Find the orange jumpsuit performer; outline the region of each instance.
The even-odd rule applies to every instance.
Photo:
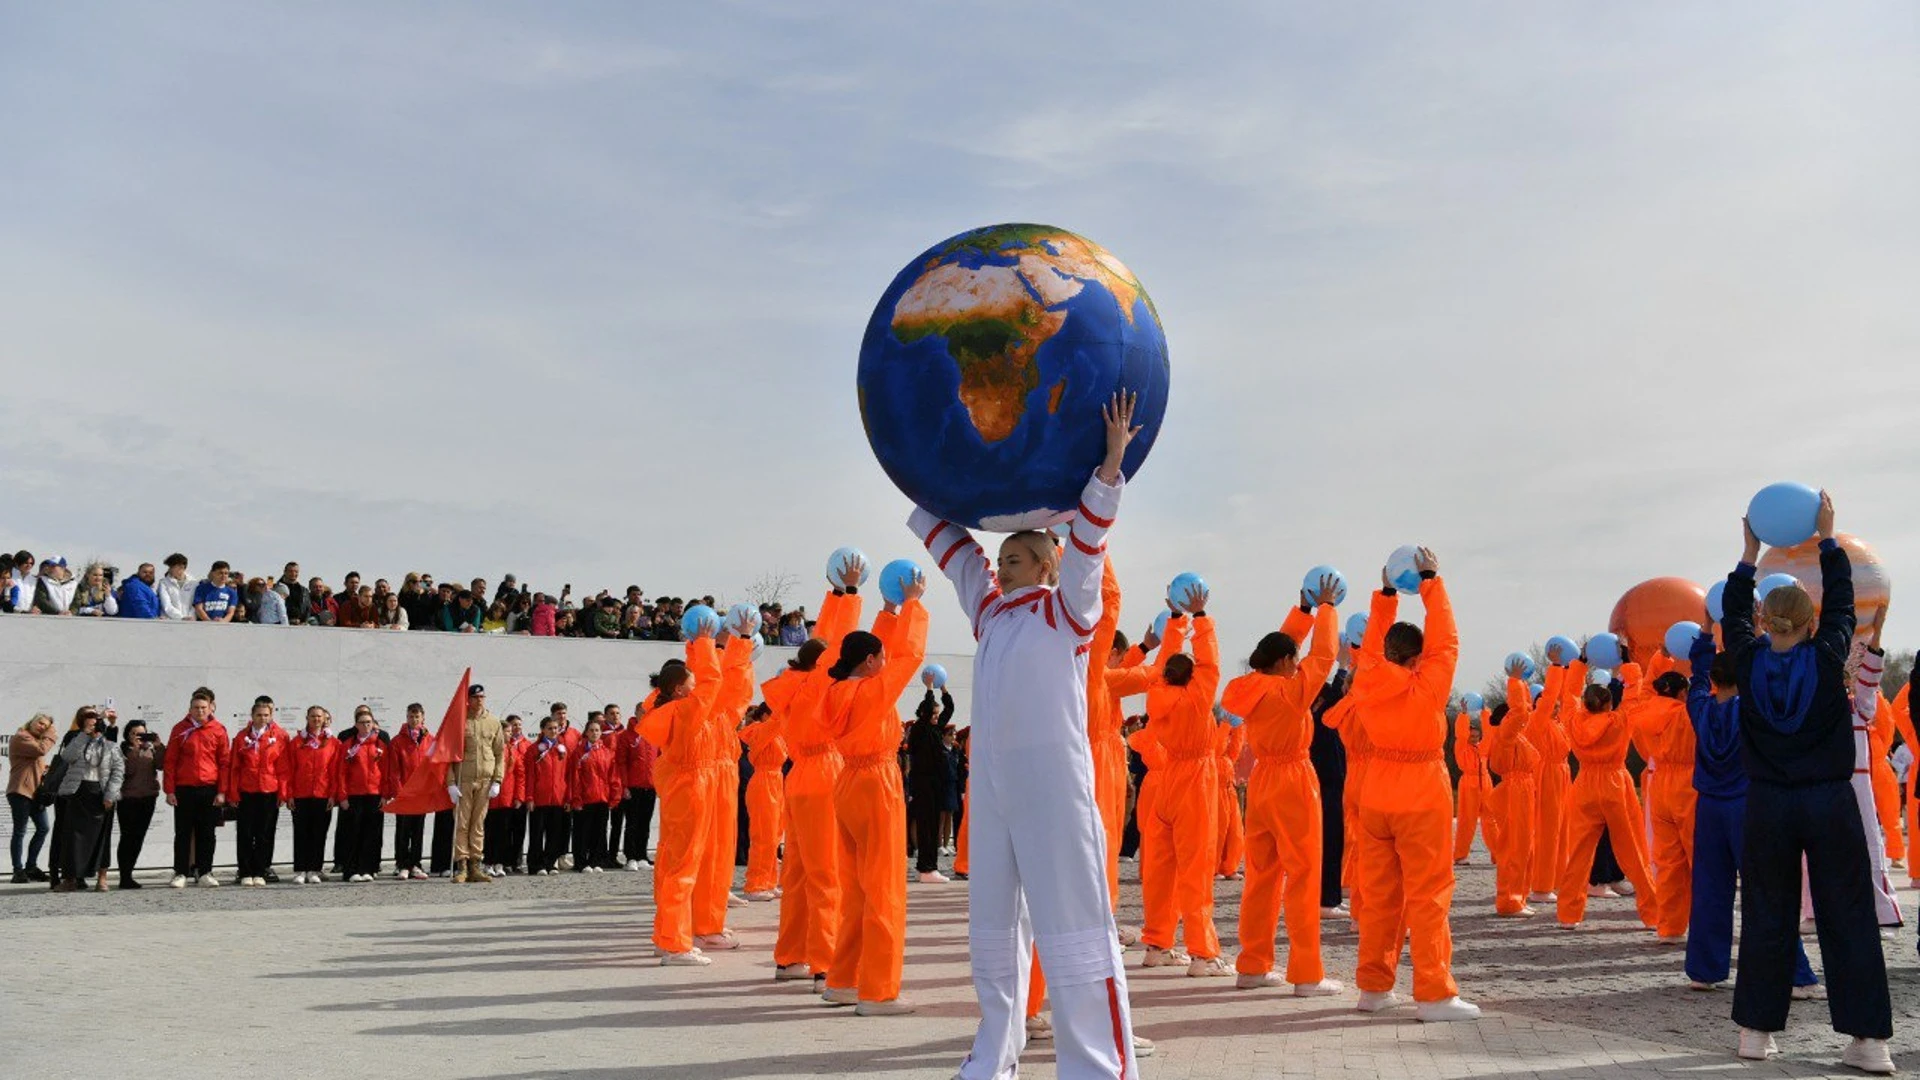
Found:
[[[1907,854],[1905,841],[1902,835],[1899,782],[1890,760],[1896,725],[1892,712],[1883,698],[1878,704],[1868,729],[1870,752],[1870,780],[1876,817],[1884,837],[1884,846],[1888,867],[1902,868]],[[1874,664],[1884,664],[1878,656],[1870,658]],[[1877,686],[1868,691],[1877,696]]]
[[[1687,684],[1663,648],[1648,666],[1651,685],[1662,693],[1641,693],[1626,705],[1627,721],[1651,766],[1644,793],[1651,822],[1651,864],[1657,899],[1656,931],[1662,941],[1684,942],[1691,915],[1697,793],[1693,781],[1696,737],[1686,703]]]
[[[925,657],[927,615],[918,598],[924,593],[924,579],[906,584],[904,605],[887,604],[870,633],[853,632],[843,638],[829,675],[834,681],[821,708],[823,727],[840,751],[844,764],[835,791],[842,896],[841,917],[823,997],[832,1005],[855,1004],[859,1016],[903,1015],[914,1009],[900,1000],[906,926],[905,799],[898,755],[901,733],[898,700],[920,671]]]
[[[1357,973],[1360,1012],[1377,1012],[1401,1003],[1393,991],[1401,950],[1411,935],[1416,1019],[1429,1022],[1477,1019],[1480,1008],[1461,999],[1451,972],[1450,905],[1455,883],[1451,855],[1452,788],[1443,750],[1446,734],[1445,710],[1457,668],[1458,638],[1451,606],[1433,553],[1422,547],[1416,557],[1427,627],[1395,622],[1397,597],[1383,570],[1383,588],[1374,598],[1353,682],[1354,722],[1360,725],[1371,750],[1359,804],[1353,914],[1359,934]]]
[[[738,727],[753,697],[752,642],[758,631],[757,621],[753,626],[723,626],[724,651],[720,693],[699,743],[698,770],[713,773],[713,780],[703,784],[704,840],[693,899],[694,909],[693,929],[697,945],[703,950],[736,949],[739,943],[726,923],[729,906],[747,902],[730,894],[738,844],[739,756]]]
[[[1479,718],[1473,717],[1463,707],[1455,718],[1454,759],[1460,775],[1456,796],[1455,830],[1453,855],[1456,864],[1467,862],[1477,828],[1483,832],[1490,854],[1497,848],[1497,827],[1494,820],[1494,803],[1484,740],[1486,709],[1481,709]],[[1473,725],[1475,718],[1482,723],[1477,732]]]
[[[786,810],[782,772],[788,757],[782,722],[774,717],[770,707],[762,706],[749,711],[749,722],[739,733],[754,770],[746,791],[750,830],[749,860],[743,891],[747,900],[761,902],[777,899],[780,895],[778,854]]]
[[[1567,678],[1567,666],[1575,657],[1559,655],[1559,647],[1550,647],[1546,689],[1534,705],[1533,720],[1526,727],[1526,735],[1541,759],[1537,785],[1538,809],[1535,820],[1533,865],[1530,901],[1551,902],[1568,855],[1567,799],[1572,780],[1568,759],[1570,748],[1566,729],[1579,693],[1579,682]],[[1562,676],[1557,685],[1552,678],[1556,671]]]
[[[1912,718],[1910,699],[1910,681],[1891,702],[1891,711],[1898,730],[1909,749],[1917,755],[1913,764],[1909,765],[1906,786],[1907,799],[1905,813],[1907,837],[1910,847],[1920,835],[1920,739],[1916,739],[1916,733]],[[1908,865],[1909,887],[1920,887],[1920,857],[1916,857]]]
[[[1625,716],[1613,707],[1611,691],[1607,686],[1585,686],[1587,666],[1583,660],[1572,663],[1567,674],[1572,686],[1584,686],[1580,707],[1566,711],[1570,743],[1582,767],[1568,798],[1569,853],[1560,870],[1556,915],[1563,927],[1574,928],[1583,921],[1594,857],[1603,829],[1611,837],[1617,861],[1634,887],[1634,900],[1642,921],[1649,928],[1656,927],[1658,897],[1646,860],[1642,829],[1643,815],[1631,776],[1625,766],[1629,733]],[[1628,662],[1617,669],[1630,698],[1640,695],[1641,666]]]
[[[1533,867],[1537,857],[1533,832],[1537,814],[1537,779],[1540,766],[1539,753],[1524,735],[1535,713],[1528,685],[1519,677],[1520,665],[1509,670],[1507,701],[1490,712],[1487,720],[1488,762],[1501,778],[1497,793],[1503,816],[1495,856],[1495,913],[1504,917],[1526,917],[1535,913],[1527,902]]]
[[[780,918],[774,953],[777,981],[811,979],[815,992],[822,992],[834,952],[841,903],[838,828],[833,795],[844,763],[822,721],[821,706],[831,681],[827,670],[843,636],[857,627],[862,613],[857,589],[866,572],[863,562],[846,566],[818,610],[814,637],[802,645],[786,670],[763,684],[763,696],[783,730],[793,765],[785,777],[786,845],[782,866]]]
[[[1150,842],[1146,824],[1159,819],[1164,780],[1170,758],[1158,739],[1158,733],[1150,723],[1129,737],[1129,746],[1140,755],[1147,769],[1137,797],[1135,815],[1141,833],[1138,860],[1143,906],[1143,925],[1140,938],[1146,945],[1145,967],[1186,966],[1191,962],[1190,955],[1175,946],[1178,922],[1174,898],[1175,862],[1170,853],[1166,859],[1155,859],[1151,845],[1163,842],[1158,836]]]
[[[664,965],[706,965],[712,963],[693,939],[694,897],[701,857],[709,841],[705,808],[713,802],[711,789],[719,783],[719,770],[695,764],[705,756],[702,744],[712,733],[711,719],[720,695],[722,669],[713,638],[704,634],[687,643],[685,667],[669,663],[655,677],[656,701],[642,719],[641,736],[661,751],[656,763],[656,784],[661,800],[662,821],[653,882],[655,906],[653,941]]]
[[[1124,968],[1105,877],[1106,831],[1095,797],[1087,711],[1087,652],[1099,616],[1106,535],[1117,512],[1124,481],[1121,463],[1132,436],[1133,398],[1117,396],[1105,409],[1107,457],[1084,488],[1068,542],[1061,550],[1044,533],[1016,533],[1001,544],[997,573],[966,529],[918,508],[908,523],[956,589],[976,635],[969,805],[969,948],[981,1020],[971,1052],[960,1067],[961,1080],[1012,1077],[1023,1045],[1029,948],[1037,948],[1049,977],[1057,1066],[1062,1077],[1137,1077]],[[1214,853],[1202,852],[1209,887]],[[887,841],[899,849],[898,830]]]
[[[1246,883],[1240,910],[1236,986],[1242,990],[1291,984],[1295,997],[1337,994],[1343,986],[1326,978],[1320,947],[1320,882],[1322,855],[1322,809],[1318,778],[1307,755],[1314,728],[1311,708],[1333,665],[1339,636],[1331,581],[1327,581],[1314,601],[1318,609],[1310,615],[1304,607],[1291,609],[1280,631],[1263,637],[1249,659],[1250,672],[1228,683],[1222,705],[1240,717],[1256,761],[1248,787],[1246,830]],[[1282,890],[1289,951],[1285,980],[1273,971],[1275,934],[1282,911]],[[1303,662],[1298,659],[1299,643],[1311,626],[1311,651]]]
[[[1238,796],[1236,780],[1236,766],[1245,748],[1244,724],[1218,726],[1215,732],[1215,743],[1218,756],[1217,773],[1219,788],[1219,808],[1217,812],[1219,832],[1217,877],[1223,880],[1239,878],[1245,847],[1245,825]]]

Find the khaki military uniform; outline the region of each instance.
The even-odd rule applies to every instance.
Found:
[[[455,860],[478,862],[483,856],[484,823],[488,807],[490,786],[504,779],[507,761],[504,727],[500,720],[483,706],[477,711],[470,710],[466,722],[462,760],[453,765],[453,780],[460,788],[461,796],[455,807],[456,825]]]

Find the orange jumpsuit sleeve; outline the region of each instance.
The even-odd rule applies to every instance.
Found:
[[[829,591],[823,599],[815,625],[814,635],[826,643],[828,647],[822,658],[823,662],[820,666],[829,666],[837,656],[840,643],[845,635],[858,627],[862,612],[862,598],[858,595]]]
[[[1297,606],[1290,608],[1280,628],[1280,632],[1285,634],[1297,644],[1304,644],[1308,633],[1315,625],[1315,617],[1302,610]]]
[[[1194,658],[1195,666],[1193,684],[1196,688],[1196,693],[1209,703],[1217,699],[1221,676],[1217,635],[1211,616],[1202,615],[1194,618]]]
[[[918,674],[924,661],[929,619],[925,607],[917,600],[909,600],[895,612],[884,612],[876,618],[874,632],[883,642],[887,655],[887,661],[879,677],[887,700],[895,703]]]
[[[1313,617],[1310,649],[1300,666],[1300,682],[1309,698],[1317,694],[1326,681],[1336,660],[1338,644],[1337,609],[1332,605],[1319,605]],[[1290,614],[1288,622],[1293,622]],[[1283,633],[1288,628],[1283,625]]]
[[[1507,691],[1508,716],[1500,727],[1503,732],[1512,726],[1522,730],[1534,714],[1535,708],[1529,686],[1522,680],[1510,675],[1508,678]]]
[[[1102,610],[1091,639],[1089,653],[1089,663],[1095,665],[1104,665],[1111,653],[1118,630],[1122,598],[1121,589],[1110,557],[1105,561],[1101,588]]]
[[[1381,590],[1373,593],[1367,628],[1361,644],[1360,656],[1384,660],[1384,636],[1397,617],[1397,594]]]
[[[1893,721],[1903,740],[1916,754],[1920,756],[1920,741],[1916,741],[1916,735],[1911,716],[1909,694],[1910,684],[1904,687],[1892,701],[1888,710],[1892,715]]]
[[[1414,681],[1422,685],[1430,699],[1442,705],[1451,695],[1451,689],[1457,673],[1459,653],[1459,639],[1455,618],[1444,580],[1437,575],[1422,581],[1420,593],[1426,611],[1423,650],[1412,667]]]
[[[1174,614],[1167,622],[1165,635],[1162,640],[1155,662],[1157,666],[1164,666],[1165,661],[1182,650],[1190,630],[1191,617],[1183,614]]]
[[[1107,669],[1104,673],[1109,698],[1114,701],[1148,692],[1160,685],[1161,669],[1153,664],[1141,662],[1131,666]]]

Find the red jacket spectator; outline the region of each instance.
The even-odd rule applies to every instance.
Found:
[[[550,601],[533,604],[530,619],[530,635],[535,636],[556,636],[557,616],[557,606]]]
[[[611,746],[603,740],[591,743],[583,743],[571,766],[568,789],[568,804],[577,807],[592,805],[606,805],[619,801],[624,795]]]
[[[286,782],[283,792],[283,799],[332,799],[336,759],[342,749],[342,742],[323,728],[318,734],[303,733],[290,739],[288,767],[283,770]]]
[[[506,762],[505,773],[500,785],[500,795],[489,800],[489,809],[511,809],[527,801],[524,753],[528,741],[523,735],[508,739],[505,752]]]
[[[627,788],[654,788],[653,766],[659,750],[639,735],[640,718],[636,715],[628,725],[614,734],[618,768],[622,781]]]
[[[218,787],[222,782],[227,768],[230,746],[226,730],[218,720],[210,718],[196,728],[190,717],[176,724],[169,736],[166,766],[162,771],[164,791],[173,796],[179,786],[200,787]]]
[[[422,724],[418,728],[406,724],[391,738],[387,763],[387,771],[391,779],[390,787],[396,793],[405,785],[412,774],[426,759],[433,746],[433,737]]]
[[[363,737],[348,739],[336,757],[334,774],[333,797],[341,802],[352,796],[389,796],[397,792],[397,787],[390,787],[390,772],[386,760],[388,749],[376,732]]]
[[[564,806],[567,802],[569,752],[562,741],[544,739],[530,740],[523,754],[523,778],[528,803],[536,807]]]
[[[284,798],[289,741],[286,732],[276,724],[269,722],[260,728],[247,725],[233,736],[221,786],[222,794],[229,805],[237,805],[242,794],[272,793],[276,798]]]

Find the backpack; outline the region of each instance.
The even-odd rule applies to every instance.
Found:
[[[63,782],[68,769],[68,762],[64,755],[57,755],[44,773],[34,793],[33,802],[38,807],[50,807],[56,802],[58,790]]]

